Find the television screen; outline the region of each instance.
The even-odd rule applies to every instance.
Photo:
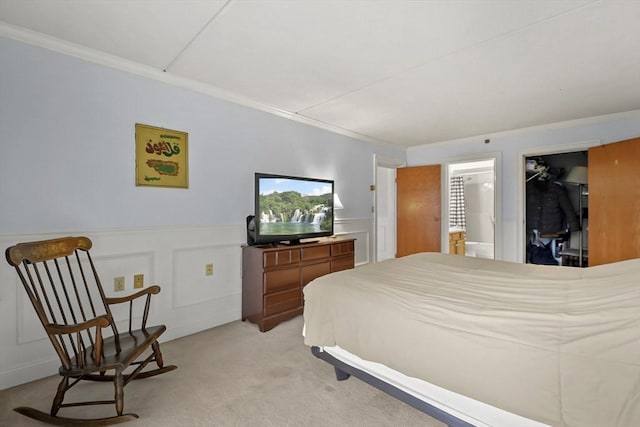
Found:
[[[330,180],[256,173],[255,178],[255,201],[254,236],[255,243],[264,243],[286,241],[298,244],[300,239],[333,235],[333,198],[334,182]]]

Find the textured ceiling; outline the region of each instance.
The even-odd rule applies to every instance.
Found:
[[[640,1],[438,0],[421,1],[243,0],[0,0],[0,22],[9,38],[28,33],[31,43],[72,47],[75,54],[95,61],[103,55],[111,65],[137,63],[199,88],[210,88],[228,99],[350,135],[404,147],[474,136],[481,136],[507,130],[640,109]]]

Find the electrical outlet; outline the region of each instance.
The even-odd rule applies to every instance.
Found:
[[[114,291],[117,292],[124,291],[125,289],[125,278],[121,276],[119,277],[114,278]]]
[[[214,271],[212,262],[211,264],[206,264],[205,269],[205,275],[208,276],[212,276]]]
[[[144,284],[144,274],[135,274],[133,280],[133,287],[136,288],[143,288]]]

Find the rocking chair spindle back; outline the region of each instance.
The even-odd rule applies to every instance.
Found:
[[[14,267],[39,319],[61,362],[59,373],[62,377],[49,414],[32,408],[20,407],[15,410],[29,417],[55,425],[79,424],[84,425],[110,425],[137,418],[137,414],[124,414],[124,387],[130,380],[148,377],[173,370],[176,366],[164,366],[157,338],[167,329],[164,325],[146,327],[152,295],[160,291],[159,286],[150,286],[132,295],[116,298],[106,297],[90,253],[92,243],[87,237],[67,237],[56,239],[18,244],[5,250],[7,261]],[[65,392],[82,380],[113,381],[116,398],[112,401],[96,401],[63,403]],[[61,417],[57,415],[59,410],[66,407],[114,403],[117,415],[108,418],[84,419]],[[120,334],[112,313],[111,305],[129,303],[129,327],[126,333]],[[134,302],[144,297],[144,306],[141,326],[134,330],[132,323]],[[158,368],[142,372],[144,367],[153,360]],[[124,373],[131,366],[135,366],[132,372]]]

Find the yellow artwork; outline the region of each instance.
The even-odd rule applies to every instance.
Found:
[[[135,127],[136,143],[136,186],[150,186],[169,187],[188,188],[188,133],[161,128],[136,123]]]

